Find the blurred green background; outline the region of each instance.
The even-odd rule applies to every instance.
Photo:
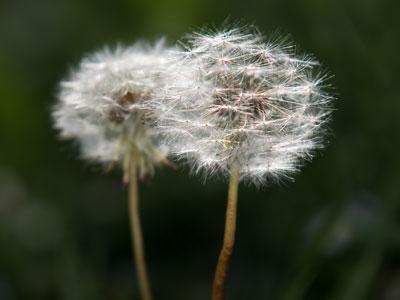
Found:
[[[400,1],[346,0],[328,1],[306,0],[237,0],[145,1],[123,0],[104,1],[94,0],[2,0],[0,6],[0,300],[26,299],[41,300],[139,299],[136,277],[133,265],[127,211],[127,190],[121,186],[121,174],[117,170],[105,175],[100,166],[90,165],[77,158],[79,153],[74,142],[60,142],[49,115],[54,102],[58,83],[85,53],[98,49],[105,44],[130,43],[141,38],[153,40],[165,34],[171,45],[185,33],[205,24],[219,25],[227,18],[255,24],[267,35],[278,30],[285,35],[290,33],[300,50],[313,53],[334,76],[329,82],[335,86],[335,109],[328,147],[305,167],[295,181],[259,189],[240,185],[237,240],[228,280],[227,299],[316,300],[400,300],[400,160],[399,155],[400,121],[399,76],[400,58]],[[149,271],[155,299],[194,300],[209,299],[215,265],[222,241],[227,182],[216,180],[205,183],[181,169],[177,171],[164,169],[151,182],[140,186],[141,210]]]

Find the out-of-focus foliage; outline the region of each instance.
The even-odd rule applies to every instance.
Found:
[[[400,300],[400,229],[399,160],[400,104],[399,98],[400,4],[394,0],[283,1],[239,0],[146,1],[8,0],[0,2],[0,299],[50,299],[139,299],[132,257],[126,202],[126,190],[121,184],[121,173],[117,170],[105,175],[101,167],[82,162],[74,142],[59,142],[49,115],[57,92],[57,84],[84,55],[106,44],[131,43],[141,38],[154,39],[165,34],[173,44],[182,34],[205,24],[219,25],[229,16],[232,21],[240,19],[245,23],[254,23],[265,33],[291,34],[302,50],[313,53],[335,77],[331,81],[337,97],[328,148],[302,170],[295,182],[256,190],[252,187],[240,186],[237,240],[228,281],[227,299],[338,300]],[[150,276],[156,299],[208,299],[218,253],[222,240],[227,183],[216,180],[204,184],[199,178],[189,177],[186,169],[174,170],[162,169],[152,181],[141,184],[141,208]]]

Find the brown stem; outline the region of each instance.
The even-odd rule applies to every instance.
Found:
[[[136,157],[132,154],[130,158],[129,191],[129,211],[131,227],[133,249],[134,251],[135,261],[138,277],[139,284],[142,300],[151,300],[152,298],[147,272],[142,234],[139,212],[138,195],[137,172],[137,168]]]
[[[233,162],[231,169],[231,175],[230,177],[226,215],[225,229],[223,245],[219,256],[216,270],[213,285],[212,300],[221,300],[225,299],[225,287],[229,264],[233,249],[235,240],[236,220],[237,203],[237,199],[239,179],[239,166],[237,162]]]

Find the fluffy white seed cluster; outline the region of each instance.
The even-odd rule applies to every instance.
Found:
[[[234,29],[218,32],[193,33],[182,51],[175,52],[175,59],[165,74],[167,82],[152,101],[153,108],[159,115],[157,129],[164,137],[164,141],[177,157],[186,159],[194,172],[203,171],[204,175],[221,174],[229,175],[233,163],[238,163],[240,167],[240,178],[258,185],[270,180],[278,180],[284,177],[289,178],[296,172],[303,161],[311,158],[314,150],[322,146],[322,131],[330,113],[329,105],[331,98],[321,89],[324,77],[315,72],[319,63],[306,56],[298,56],[293,47],[280,42],[265,42],[263,36],[256,32],[245,29]]]
[[[108,163],[115,161],[123,161],[125,171],[127,171],[128,160],[133,154],[138,162],[140,176],[152,175],[155,166],[165,161],[166,147],[161,145],[149,123],[154,116],[148,105],[149,100],[153,97],[153,91],[163,85],[160,74],[166,66],[168,60],[165,54],[164,44],[161,39],[153,48],[140,42],[126,48],[120,47],[112,51],[108,48],[90,55],[83,59],[78,68],[71,73],[69,79],[62,81],[57,104],[54,109],[53,114],[56,128],[60,130],[61,138],[75,138],[80,144],[83,157],[93,161]]]

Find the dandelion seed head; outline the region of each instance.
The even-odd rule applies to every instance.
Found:
[[[164,43],[162,39],[152,47],[143,43],[139,42],[129,47],[118,47],[113,50],[106,48],[89,55],[82,60],[77,68],[72,71],[68,79],[61,82],[58,101],[53,111],[54,125],[60,132],[60,138],[76,139],[80,145],[82,156],[86,159],[97,162],[108,163],[115,161],[121,161],[129,155],[131,150],[135,150],[141,165],[140,171],[142,176],[153,172],[154,166],[160,163],[167,148],[160,146],[152,128],[147,120],[152,117],[152,112],[147,104],[152,95],[153,90],[160,87],[163,83],[160,78],[159,74],[168,62],[165,52]]]
[[[324,92],[324,77],[318,73],[319,63],[308,56],[297,55],[293,46],[286,44],[282,41],[266,42],[260,33],[246,29],[235,29],[213,32],[200,32],[192,34],[184,46],[184,50],[175,52],[175,62],[168,71],[168,82],[152,103],[159,112],[157,130],[163,134],[166,142],[178,158],[185,158],[195,172],[204,171],[205,175],[222,174],[229,175],[231,166],[234,161],[239,162],[241,179],[246,180],[258,185],[270,180],[279,180],[292,177],[299,169],[303,161],[311,159],[315,149],[322,148],[322,134],[330,113],[331,96]]]

